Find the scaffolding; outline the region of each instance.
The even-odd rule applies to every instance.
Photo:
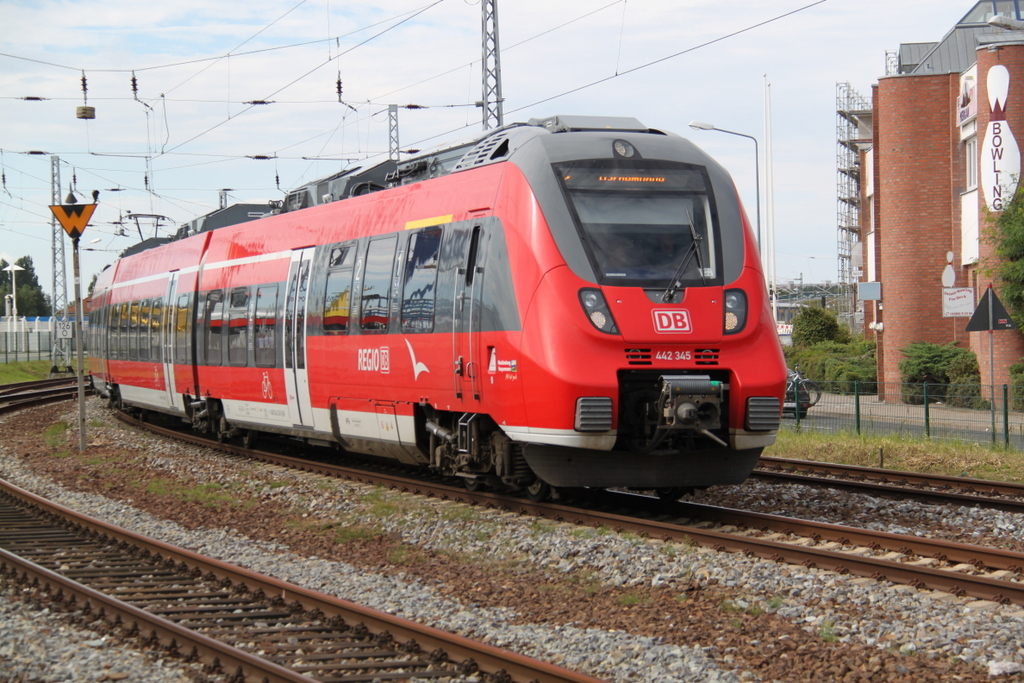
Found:
[[[859,274],[854,273],[852,256],[856,244],[860,239],[861,172],[860,153],[863,146],[871,142],[872,106],[870,100],[863,97],[847,83],[837,83],[836,109],[837,113],[837,229],[838,281],[842,293],[837,302],[837,312],[841,323],[853,329],[855,322],[855,287]]]

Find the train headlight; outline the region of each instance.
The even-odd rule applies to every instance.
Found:
[[[592,324],[600,331],[610,334],[618,334],[617,327],[605,300],[600,290],[587,288],[579,290],[579,298],[585,313]]]
[[[735,334],[743,330],[745,326],[747,314],[747,299],[744,291],[737,289],[725,290],[724,297],[724,312],[723,331],[725,335]]]

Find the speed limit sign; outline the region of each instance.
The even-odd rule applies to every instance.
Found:
[[[57,336],[61,339],[69,339],[73,338],[73,323],[71,322],[60,321],[56,323],[57,327]]]

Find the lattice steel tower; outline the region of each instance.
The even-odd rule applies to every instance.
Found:
[[[500,61],[500,52],[498,32],[497,0],[481,0],[482,14],[482,87],[483,129],[500,128],[503,124],[503,102],[501,86]]]
[[[865,138],[870,132],[872,108],[871,101],[863,97],[847,83],[837,83],[837,231],[838,281],[841,288],[840,298],[837,302],[837,312],[841,322],[851,327],[854,323],[854,290],[857,279],[853,271],[852,258],[854,247],[860,240],[861,171],[860,162],[861,145],[871,141]]]
[[[66,323],[69,319],[67,292],[65,249],[65,233],[55,216],[51,216],[52,252],[52,303],[53,321]],[[52,335],[52,371],[65,370],[71,367],[71,350],[69,340],[57,337],[56,332],[57,325],[53,325]],[[63,203],[60,194],[60,159],[55,154],[51,159],[51,205],[59,205]]]

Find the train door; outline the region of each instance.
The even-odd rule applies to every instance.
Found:
[[[306,312],[311,265],[315,247],[293,250],[285,299],[285,330],[284,361],[286,394],[292,425],[313,427],[313,419],[306,362]]]
[[[460,259],[460,266],[457,271],[454,292],[453,321],[453,358],[455,393],[458,399],[480,401],[481,382],[482,374],[479,360],[480,297],[482,270],[478,265],[481,239],[481,226],[473,226],[468,243]]]
[[[177,293],[178,272],[174,271],[169,274],[168,284],[162,309],[162,317],[159,328],[162,339],[160,343],[162,352],[162,368],[165,387],[166,404],[168,408],[180,411],[182,407],[177,398],[175,378],[175,363],[174,342],[176,334],[176,323],[177,316],[175,308]]]

